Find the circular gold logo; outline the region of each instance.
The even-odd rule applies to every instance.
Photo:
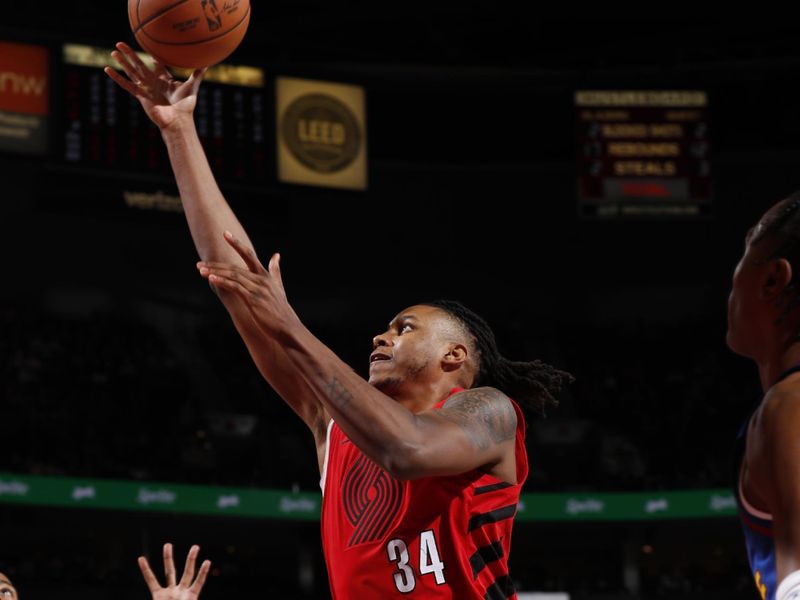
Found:
[[[347,106],[332,96],[316,93],[301,96],[295,99],[285,110],[281,127],[283,139],[293,156],[306,167],[321,173],[333,173],[343,170],[355,160],[360,150],[362,142],[362,135],[357,119]]]

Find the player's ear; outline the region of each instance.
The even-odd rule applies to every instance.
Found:
[[[775,300],[781,297],[792,280],[793,270],[789,261],[783,258],[771,260],[766,264],[764,275],[762,279],[761,292],[762,297],[767,300]]]
[[[456,343],[452,343],[447,347],[447,351],[442,359],[442,366],[445,371],[452,371],[459,368],[466,363],[468,356],[468,352],[466,347],[464,344]]]

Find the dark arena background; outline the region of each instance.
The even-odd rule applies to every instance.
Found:
[[[575,374],[576,382],[547,419],[531,420],[526,436],[531,469],[516,519],[509,567],[521,599],[756,599],[732,492],[734,436],[761,394],[756,369],[725,347],[727,295],[746,232],[770,205],[799,188],[798,26],[776,22],[540,20],[481,3],[407,3],[391,7],[297,0],[252,3],[252,21],[242,46],[204,82],[197,112],[199,130],[223,190],[263,258],[279,250],[288,296],[306,325],[359,373],[365,374],[373,336],[404,306],[444,297],[461,300],[490,321],[505,356],[542,359]],[[144,114],[101,70],[116,40],[133,43],[124,2],[77,0],[67,3],[13,3],[0,16],[0,370],[0,570],[10,575],[24,600],[59,598],[148,598],[135,558],[150,555],[160,575],[160,545],[171,540],[180,563],[193,542],[214,565],[202,598],[330,598],[319,532],[319,478],[311,435],[259,375],[222,306],[195,270],[196,259],[159,134]],[[286,108],[292,87],[320,83],[356,101]]]

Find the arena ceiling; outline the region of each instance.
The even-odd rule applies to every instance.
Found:
[[[672,20],[569,20],[539,19],[486,2],[405,3],[389,7],[374,3],[362,5],[304,0],[278,0],[254,3],[250,29],[240,53],[272,61],[302,62],[389,63],[416,65],[491,66],[573,70],[655,66],[674,68],[692,65],[791,60],[800,56],[796,40],[796,26],[773,22],[735,22]],[[0,32],[14,37],[112,41],[128,34],[127,15],[124,3],[77,0],[67,3],[49,3],[44,11],[38,3],[17,3],[0,22]]]

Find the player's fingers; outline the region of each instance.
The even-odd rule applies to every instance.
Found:
[[[228,263],[208,262],[201,262],[197,264],[198,270],[202,276],[207,277],[210,273],[221,274],[231,273],[239,271],[246,273],[251,273],[243,267],[238,267]]]
[[[110,67],[105,67],[104,72],[124,90],[135,96],[141,93],[140,89],[130,81],[122,76]]]
[[[143,77],[152,72],[134,50],[129,46],[123,42],[118,42],[116,46],[125,56],[128,60],[138,71],[142,77]]]
[[[117,62],[128,77],[137,86],[142,83],[143,77],[141,73],[134,67],[126,57],[126,56],[117,50],[111,52],[111,57]]]
[[[166,579],[166,587],[173,587],[176,583],[176,575],[173,557],[173,548],[171,543],[165,543],[163,549],[163,553],[164,567]]]
[[[231,279],[213,274],[208,277],[209,283],[218,288],[224,289],[232,292],[237,293],[245,299],[252,294],[240,283]]]
[[[258,259],[254,251],[249,245],[245,244],[234,236],[230,231],[224,231],[224,237],[230,246],[231,245],[242,258],[252,273],[266,274],[266,271]]]
[[[158,77],[164,81],[169,82],[173,81],[173,76],[171,72],[167,69],[167,66],[158,59],[154,58],[154,72]]]
[[[132,61],[129,54],[125,53],[120,49],[123,45],[121,43],[117,45],[117,50],[112,51],[111,55],[120,65],[132,81],[137,84],[141,83],[145,75]]]
[[[152,593],[161,589],[161,587],[150,566],[147,560],[144,556],[140,556],[137,562],[146,584],[150,592]]]
[[[199,274],[205,278],[213,274],[218,275],[239,281],[244,285],[249,287],[256,288],[264,284],[264,277],[254,273],[244,268],[222,263],[205,263],[202,265],[198,265]]]
[[[196,560],[199,552],[199,546],[193,545],[190,549],[186,559],[184,571],[180,583],[181,586],[186,587],[190,586],[194,577]]]
[[[188,80],[187,80],[191,86],[194,92],[198,89],[208,69],[207,66],[199,69],[195,69]]]
[[[211,566],[211,561],[205,560],[202,564],[199,570],[197,577],[189,590],[199,595],[204,585]]]
[[[281,258],[279,253],[274,253],[269,262],[268,269],[269,273],[277,282],[281,289],[283,289],[283,285],[281,272],[280,267],[280,258]]]
[[[242,269],[201,269],[201,275],[211,281],[213,277],[219,277],[239,284],[243,292],[248,294],[252,298],[257,298],[264,295],[264,279],[258,279],[258,276]]]

